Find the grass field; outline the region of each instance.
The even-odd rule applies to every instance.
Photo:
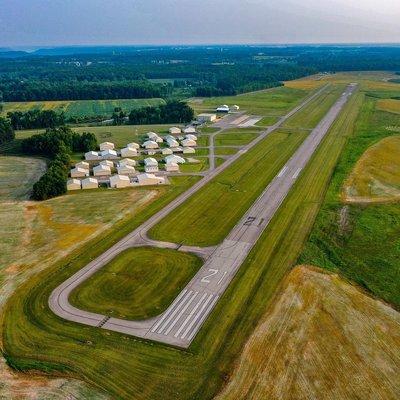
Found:
[[[91,132],[95,134],[99,143],[105,141],[111,141],[117,145],[115,146],[121,147],[132,141],[140,141],[144,139],[144,134],[150,131],[156,132],[160,134],[167,134],[171,125],[124,125],[120,126],[99,126],[77,127],[71,128],[78,133]],[[24,130],[20,131],[16,131],[16,139],[23,139],[31,136],[35,134],[44,132],[44,130]]]
[[[263,317],[248,341],[228,385],[216,399],[221,400],[253,400],[266,399],[273,400],[312,399],[331,400],[344,399],[351,400],[371,398],[371,392],[374,398],[387,399],[396,399],[400,397],[400,376],[397,372],[400,361],[400,314],[381,302],[373,299],[357,288],[333,274],[327,274],[317,269],[302,267],[296,267],[285,280],[282,289],[273,306]]]
[[[359,159],[343,185],[342,197],[345,202],[349,202],[364,203],[392,201],[400,199],[400,136],[392,136],[383,139],[369,148]]]
[[[247,144],[253,140],[257,137],[261,130],[253,128],[243,128],[241,129],[230,129],[222,132],[216,135],[214,139],[214,146],[243,146]]]
[[[283,125],[284,127],[293,128],[293,127],[309,129],[315,127],[332,106],[346,87],[343,83],[338,85],[332,85],[325,90],[322,94],[308,104],[305,108],[303,112],[296,114],[286,121]]]
[[[381,99],[377,101],[377,108],[378,110],[390,112],[400,114],[400,100],[392,99]],[[400,89],[399,87],[399,91],[400,93]]]
[[[62,321],[49,311],[47,304],[48,296],[53,288],[105,249],[127,230],[138,224],[138,220],[128,226],[103,235],[101,241],[92,242],[81,251],[38,274],[18,288],[8,304],[3,322],[3,339],[5,354],[10,364],[22,370],[37,369],[80,377],[100,388],[106,388],[113,398],[164,399],[210,399],[227,379],[234,361],[254,327],[254,323],[261,317],[280,284],[282,278],[292,266],[312,225],[338,157],[352,128],[363,96],[355,96],[347,107],[347,112],[341,116],[311,162],[302,174],[291,193],[249,256],[225,294],[188,351],[180,351],[173,348],[114,333]],[[254,182],[250,180],[248,184],[252,187]],[[140,220],[149,217],[140,215]]]
[[[70,303],[79,308],[93,312],[124,319],[144,319],[159,315],[174,299],[202,264],[202,260],[191,254],[168,249],[144,248],[130,248],[117,257],[74,290],[70,296]]]
[[[240,105],[241,110],[246,110],[247,113],[263,116],[279,116],[284,114],[288,109],[293,108],[296,103],[308,93],[308,89],[295,89],[283,87],[268,90],[248,93],[232,97],[221,97],[198,99],[194,99],[189,103],[196,113],[209,112],[215,111],[216,107],[222,104],[227,104],[231,106],[234,104]]]
[[[400,264],[400,249],[398,243],[398,239],[400,232],[400,210],[397,204],[368,205],[364,204],[342,204],[341,197],[343,186],[359,160],[363,163],[362,155],[366,152],[372,154],[379,150],[379,141],[395,133],[385,128],[389,126],[400,126],[400,115],[376,110],[376,103],[378,98],[368,96],[365,101],[355,131],[355,135],[351,137],[335,172],[324,204],[320,212],[315,226],[308,242],[299,260],[300,263],[316,265],[326,269],[339,272],[347,278],[356,282],[377,296],[400,308],[400,282],[399,278]],[[382,177],[392,166],[384,166],[383,162],[377,162],[376,169]],[[392,170],[392,179],[399,179],[399,171]],[[390,139],[385,139],[384,145]]]
[[[147,106],[153,106],[165,103],[163,99],[157,98],[152,98],[150,99],[128,99],[106,100],[97,100],[57,101],[20,102],[8,102],[4,103],[4,108],[2,114],[18,111],[25,112],[36,109],[41,110],[53,110],[57,112],[64,112],[67,118],[75,116],[79,117],[94,116],[99,116],[110,117],[117,106],[128,112],[135,109]]]
[[[230,147],[216,147],[215,150],[215,154],[218,155],[231,155],[236,154],[239,149],[238,148]]]

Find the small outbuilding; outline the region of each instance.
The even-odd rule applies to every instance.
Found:
[[[170,162],[172,163],[169,163],[165,164],[165,171],[170,172],[179,172],[179,165],[176,163]]]
[[[177,155],[169,155],[164,158],[164,160],[166,164],[173,163],[180,164],[184,164],[185,162],[184,158],[181,157]]]
[[[109,150],[113,150],[115,147],[114,143],[108,142],[102,142],[104,143],[100,143],[99,148],[100,146],[100,151]]]
[[[156,141],[150,140],[145,141],[142,145],[145,149],[158,149],[159,147],[158,143]]]
[[[123,188],[131,186],[131,182],[129,177],[125,175],[118,174],[110,177],[110,187],[113,188]]]
[[[180,146],[179,145],[178,141],[176,139],[169,137],[167,137],[166,140],[167,145],[171,148],[176,147]]]
[[[73,190],[77,190],[81,189],[81,181],[77,179],[71,179],[67,181],[67,189],[68,191]]]
[[[192,147],[197,146],[197,142],[195,140],[189,139],[185,139],[181,141],[181,145],[184,147]]]
[[[89,176],[89,170],[87,169],[82,168],[78,167],[74,167],[76,168],[71,169],[70,174],[71,178],[81,178]]]
[[[192,134],[196,133],[196,131],[195,127],[191,126],[187,126],[189,127],[186,127],[183,131],[184,134]]]
[[[110,160],[103,160],[98,164],[100,165],[109,166],[107,167],[113,168],[114,166],[114,162]]]
[[[155,176],[154,174],[148,173],[142,173],[144,174],[139,174],[137,177],[137,181],[139,185],[154,185],[163,184],[165,183],[165,179],[163,177]]]
[[[137,164],[137,162],[136,161],[129,158],[125,158],[125,159],[120,160],[118,165],[121,166],[129,165],[130,166],[136,166]]]
[[[101,152],[101,157],[104,159],[117,159],[118,157],[118,155],[116,151],[111,149],[108,149]]]
[[[234,111],[239,111],[240,107],[237,105],[233,105],[232,108]]]
[[[230,111],[230,110],[229,106],[225,104],[226,105],[222,105],[217,108],[216,111],[220,113],[229,113]]]
[[[90,151],[86,153],[85,154],[85,160],[93,161],[101,159],[101,157],[99,153],[95,151]]]
[[[90,166],[90,164],[88,162],[82,161],[75,164],[76,169],[77,168],[81,168],[89,170]]]
[[[183,154],[195,154],[196,152],[196,150],[194,148],[190,147],[185,147],[183,150]]]
[[[169,133],[172,135],[176,135],[181,134],[181,129],[178,127],[173,127],[169,128]]]
[[[133,166],[125,165],[123,166],[118,166],[117,169],[118,174],[123,175],[131,175],[135,173],[136,172],[134,167]]]
[[[193,134],[187,134],[186,133],[185,138],[189,140],[197,141],[197,136]]]
[[[111,174],[111,169],[109,166],[103,165],[100,164],[100,165],[94,167],[93,170],[93,175],[96,176],[110,176]]]
[[[82,189],[94,189],[98,188],[98,180],[94,178],[90,177],[85,179],[84,179],[81,181]]]
[[[165,155],[169,155],[173,153],[172,149],[170,148],[163,148],[161,151],[162,154]]]
[[[149,132],[148,131],[147,136],[151,141],[155,141],[157,143],[162,143],[163,141],[163,140],[157,133],[153,132]]]
[[[217,117],[216,114],[206,113],[202,113],[197,116],[197,120],[201,123],[212,122],[216,121]]]
[[[138,155],[137,149],[132,147],[126,147],[121,149],[121,157],[133,157]]]

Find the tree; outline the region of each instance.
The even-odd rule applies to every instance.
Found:
[[[13,128],[11,124],[7,119],[3,118],[0,117],[0,144],[10,141],[14,140],[15,136],[15,133]]]

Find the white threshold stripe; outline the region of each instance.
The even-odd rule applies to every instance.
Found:
[[[180,304],[176,304],[175,310],[171,313],[167,320],[164,322],[158,330],[157,333],[162,333],[162,332],[166,327],[172,319],[178,313],[181,308],[185,303],[191,295],[193,292],[194,291],[189,291],[182,299],[179,303]]]
[[[178,337],[183,330],[190,319],[197,310],[199,306],[200,306],[204,299],[207,295],[207,293],[204,293],[200,300],[195,306],[187,317],[174,336],[175,338]]]
[[[227,271],[225,271],[222,276],[217,283],[217,285],[220,285],[224,278],[227,273]]]
[[[300,173],[302,169],[303,168],[298,168],[292,177],[292,179],[296,179]]]
[[[189,332],[197,321],[197,320],[201,314],[207,306],[211,299],[212,299],[213,295],[211,294],[204,303],[200,310],[198,312],[193,319],[181,337],[183,340]]]
[[[289,168],[286,166],[284,166],[281,170],[278,175],[278,178],[282,177],[287,170]]]
[[[187,309],[198,294],[198,292],[195,292],[194,294],[189,300],[172,323],[171,323],[169,327],[164,333],[164,335],[168,335],[179,320]]]
[[[197,327],[198,328],[200,328],[204,320],[208,317],[209,313],[212,309],[217,301],[219,297],[220,296],[216,296],[210,304],[206,310],[197,324],[195,328],[190,335],[187,340],[189,341],[192,340],[192,339],[198,331]]]
[[[174,306],[181,298],[187,291],[187,289],[184,289],[174,301],[171,305],[166,311],[162,317],[158,320],[152,328],[151,331],[152,332],[154,333],[160,325],[169,314],[172,310]]]

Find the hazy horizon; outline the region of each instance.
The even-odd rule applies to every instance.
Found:
[[[290,0],[236,0],[88,0],[83,3],[78,0],[65,1],[61,0],[0,0],[0,47],[25,48],[72,46],[107,46],[168,45],[257,44],[261,45],[306,44],[395,44],[400,42],[400,3],[396,0],[381,0],[378,5],[375,0],[305,0],[301,2]]]

